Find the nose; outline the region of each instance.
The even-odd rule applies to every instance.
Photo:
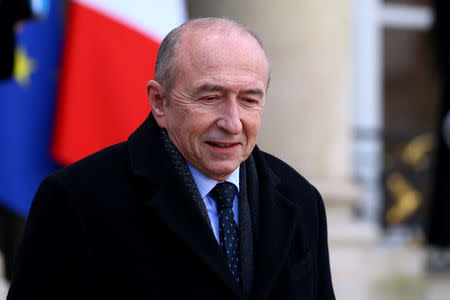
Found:
[[[222,107],[222,114],[221,118],[217,122],[217,126],[222,129],[231,134],[236,135],[242,133],[242,124],[239,111],[239,106],[236,99],[229,98],[224,101]]]

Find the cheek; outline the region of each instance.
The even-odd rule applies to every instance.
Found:
[[[206,114],[193,114],[186,118],[181,125],[180,132],[183,132],[184,136],[181,138],[188,140],[191,145],[196,145],[202,142],[202,138],[207,138],[210,134],[210,128],[213,128],[212,124],[214,124],[214,119],[210,115]]]
[[[254,143],[256,141],[259,131],[261,119],[260,114],[254,114],[252,117],[248,118],[246,122],[245,121],[246,135],[248,140]]]
[[[216,118],[215,114],[207,110],[201,109],[197,109],[191,113],[187,119],[186,125],[190,124],[189,125],[193,130],[194,131],[201,134],[201,133],[205,132],[210,128],[212,127],[216,120]]]
[[[170,115],[169,115],[171,126],[176,133],[184,140],[188,139],[190,135],[195,135],[200,128],[204,113],[198,110],[194,104],[188,101],[181,101],[176,99],[172,99],[173,102],[171,103],[172,107],[170,107]]]

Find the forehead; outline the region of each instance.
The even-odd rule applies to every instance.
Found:
[[[268,63],[264,52],[256,39],[247,32],[239,28],[217,29],[219,28],[198,28],[196,29],[189,29],[184,33],[179,45],[177,52],[176,59],[177,68],[180,76],[208,75],[210,77],[229,77],[230,81],[234,77],[240,77],[235,80],[262,80],[266,85],[268,78]]]

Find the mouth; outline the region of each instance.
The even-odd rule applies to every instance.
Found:
[[[205,142],[208,144],[212,146],[225,149],[234,147],[238,145],[238,143],[223,143],[209,142]]]

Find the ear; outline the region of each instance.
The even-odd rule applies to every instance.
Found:
[[[156,121],[161,128],[166,128],[165,111],[165,103],[166,91],[164,87],[155,80],[150,80],[147,84],[147,92],[148,98],[150,102],[151,109]]]

